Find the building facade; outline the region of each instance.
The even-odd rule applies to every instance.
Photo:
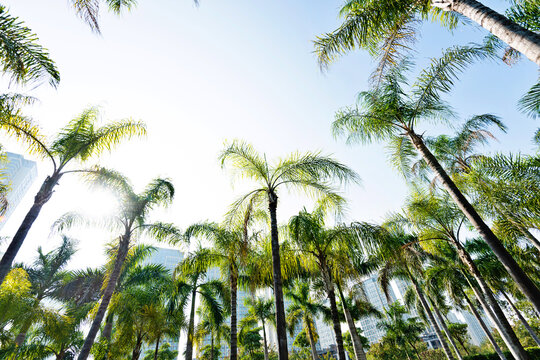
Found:
[[[3,169],[4,178],[0,180],[3,184],[8,184],[10,188],[6,196],[8,204],[6,212],[0,220],[0,230],[1,230],[28,191],[28,190],[37,177],[37,167],[35,162],[25,159],[22,155],[6,152],[7,161],[0,165]]]
[[[153,264],[157,264],[161,265],[165,268],[172,274],[178,263],[182,261],[185,255],[180,251],[175,249],[162,248],[156,247],[156,250],[147,258],[143,261],[143,265]],[[180,355],[179,347],[180,337],[180,331],[177,337],[168,337],[162,340],[161,339],[161,343],[170,343],[170,351],[178,351]],[[153,349],[155,345],[149,344],[143,346],[141,353],[142,355],[149,349]]]

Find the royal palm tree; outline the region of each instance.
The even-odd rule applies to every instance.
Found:
[[[416,132],[417,125],[423,120],[448,120],[452,114],[448,106],[440,96],[450,90],[456,78],[457,73],[473,60],[485,56],[485,52],[469,47],[447,49],[441,58],[433,60],[427,68],[421,71],[416,81],[411,87],[411,93],[407,94],[403,87],[406,82],[405,73],[410,67],[409,61],[404,61],[387,73],[378,87],[371,90],[360,93],[358,107],[339,112],[333,125],[335,136],[346,134],[348,143],[360,141],[367,143],[377,140],[389,141],[393,148],[393,161],[403,167],[410,168],[409,156],[416,151],[420,154],[428,166],[439,179],[443,187],[476,230],[483,238],[536,309],[540,312],[540,291],[536,285],[522,269],[453,181],[437,159],[423,141],[423,136]]]
[[[280,360],[288,360],[288,355],[285,314],[283,302],[283,294],[277,218],[278,190],[284,187],[294,190],[304,191],[312,195],[321,196],[333,193],[330,181],[337,180],[342,183],[350,181],[358,181],[358,176],[346,166],[329,157],[323,156],[318,153],[308,153],[304,154],[296,153],[273,164],[269,164],[265,156],[259,155],[251,145],[236,141],[226,147],[219,157],[223,166],[229,164],[242,176],[254,180],[257,184],[257,188],[244,195],[234,203],[231,212],[236,213],[243,213],[237,210],[243,207],[257,207],[264,203],[268,205],[270,217],[273,277],[273,286],[276,308],[276,326],[278,338],[278,352]]]
[[[286,289],[285,296],[291,300],[291,304],[287,310],[287,320],[291,335],[293,334],[298,323],[302,323],[303,329],[308,336],[308,340],[311,350],[312,359],[317,360],[319,359],[316,348],[315,331],[315,319],[319,314],[323,312],[325,308],[323,304],[312,298],[310,294],[310,286],[308,282],[299,280],[294,283],[291,288]]]
[[[177,266],[175,271],[176,283],[176,290],[171,303],[171,308],[176,309],[185,308],[189,303],[190,309],[188,323],[186,346],[185,355],[185,360],[192,360],[195,329],[195,315],[197,295],[200,295],[201,302],[205,308],[210,309],[214,317],[213,321],[220,324],[224,315],[223,306],[227,299],[225,283],[217,279],[213,279],[208,276],[208,270],[210,266],[209,260],[212,256],[212,250],[199,247],[191,253],[181,262]]]
[[[128,179],[120,173],[102,168],[87,174],[88,181],[98,186],[102,186],[114,192],[119,202],[117,213],[113,216],[99,222],[109,226],[111,230],[120,232],[113,269],[108,278],[98,309],[78,358],[78,360],[85,360],[88,356],[115,289],[132,242],[142,235],[147,235],[159,241],[166,241],[172,243],[179,241],[181,237],[180,232],[171,224],[159,222],[147,223],[148,217],[151,210],[158,206],[166,206],[170,204],[174,196],[174,187],[168,179],[157,178],[151,181],[141,193],[136,193]],[[68,213],[56,222],[55,227],[59,231],[77,224],[87,224],[88,220],[77,214]]]
[[[248,317],[252,319],[257,322],[260,322],[263,332],[264,358],[265,360],[269,360],[268,343],[266,328],[267,323],[275,324],[275,320],[274,301],[271,299],[260,298],[256,297],[252,298],[248,296],[245,300],[245,304],[248,309]]]
[[[389,62],[400,52],[408,49],[408,45],[416,38],[417,26],[420,21],[429,18],[437,20],[444,26],[451,29],[457,26],[459,22],[459,15],[463,16],[478,24],[514,49],[520,52],[540,66],[540,37],[528,23],[520,22],[514,17],[515,22],[475,0],[456,0],[448,1],[444,0],[402,1],[393,0],[384,2],[372,1],[348,0],[339,13],[344,20],[337,30],[318,38],[315,42],[317,55],[321,64],[326,65],[338,56],[356,48],[364,48]],[[531,8],[535,7],[534,2],[530,0]]]
[[[131,137],[144,135],[146,131],[144,124],[130,120],[124,120],[107,124],[101,127],[97,126],[99,118],[99,112],[97,108],[91,108],[84,111],[65,126],[51,142],[41,137],[32,137],[31,150],[50,160],[53,166],[52,173],[46,178],[34,199],[34,203],[24,218],[22,223],[13,237],[0,262],[0,283],[3,281],[27,235],[45,203],[49,201],[60,179],[66,174],[84,171],[83,169],[68,169],[72,162],[83,163],[98,156],[105,151],[110,151],[122,141]]]

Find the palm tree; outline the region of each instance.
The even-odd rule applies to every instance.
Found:
[[[16,17],[11,16],[5,6],[0,4],[0,57],[2,64],[2,72],[10,75],[11,81],[22,84],[26,84],[48,79],[50,85],[55,86],[60,82],[60,75],[55,64],[50,58],[46,49],[39,45],[37,36]]]
[[[143,123],[126,120],[110,123],[101,127],[96,127],[99,117],[99,112],[97,108],[91,108],[84,111],[65,126],[57,135],[55,139],[49,142],[41,137],[32,136],[31,150],[51,160],[53,167],[53,171],[45,180],[35,197],[34,202],[11,241],[0,262],[0,283],[3,281],[27,235],[45,203],[49,201],[59,180],[66,174],[85,171],[81,169],[67,170],[68,165],[73,161],[85,162],[94,157],[98,156],[105,151],[110,151],[123,140],[143,135],[147,132]]]
[[[361,246],[357,245],[359,234],[364,233],[368,225],[358,223],[348,226],[342,225],[329,229],[324,228],[324,220],[328,207],[328,200],[324,199],[312,213],[308,213],[305,209],[290,219],[288,226],[289,234],[292,250],[303,258],[302,262],[310,269],[318,273],[322,278],[323,286],[329,301],[334,331],[336,338],[339,359],[345,359],[339,314],[336,299],[335,288],[336,284],[342,282],[346,271],[350,272],[354,265],[349,265],[358,254],[351,253],[351,249],[356,250]],[[358,355],[364,354],[356,332],[356,326],[352,332]],[[339,205],[344,201],[334,196],[331,203]],[[347,316],[348,324],[351,319]]]
[[[441,58],[433,60],[429,66],[420,73],[416,82],[410,87],[414,90],[408,96],[402,87],[405,82],[404,74],[411,65],[406,61],[402,62],[388,73],[377,88],[359,94],[360,103],[358,108],[345,110],[337,114],[333,127],[335,135],[348,134],[348,142],[362,141],[367,143],[377,140],[386,140],[392,144],[394,151],[394,162],[403,167],[410,168],[409,155],[416,150],[422,157],[432,171],[440,180],[444,188],[450,195],[455,203],[483,238],[536,309],[540,311],[540,290],[521,268],[457,186],[424,142],[422,136],[416,133],[416,126],[420,120],[433,120],[448,119],[451,114],[449,107],[441,98],[441,94],[450,90],[458,72],[475,59],[486,56],[485,52],[469,47],[448,49]]]
[[[413,287],[414,291],[427,318],[429,323],[433,328],[437,336],[445,354],[448,359],[452,360],[453,356],[429,305],[423,287],[422,281],[424,277],[424,271],[423,267],[427,256],[416,244],[416,240],[413,236],[404,234],[400,229],[389,231],[386,238],[382,238],[377,250],[377,256],[383,265],[379,272],[379,282],[387,298],[389,298],[389,292],[390,280],[397,277],[409,280]]]
[[[278,352],[280,360],[288,360],[285,313],[284,308],[277,217],[278,189],[286,187],[292,190],[300,190],[317,195],[326,195],[334,192],[328,181],[337,180],[341,182],[358,181],[358,176],[346,166],[329,157],[323,156],[318,153],[294,154],[271,165],[267,161],[265,156],[260,156],[253,147],[242,142],[235,141],[224,150],[219,157],[223,167],[229,162],[241,176],[249,178],[255,181],[259,187],[243,196],[233,204],[232,213],[241,213],[238,209],[245,207],[267,203],[270,215],[273,277],[273,286],[276,308],[276,326],[278,338]]]
[[[366,355],[361,336],[356,326],[355,322],[366,316],[374,316],[380,319],[381,315],[377,309],[375,308],[368,302],[363,299],[363,294],[359,294],[353,289],[349,292],[349,296],[345,295],[341,284],[337,281],[336,286],[340,299],[340,304],[343,311],[343,317],[347,324],[349,329],[349,333],[355,358],[357,360],[362,360],[366,359]]]
[[[458,207],[449,201],[447,193],[438,198],[434,196],[429,197],[425,197],[420,194],[412,195],[404,209],[405,217],[412,225],[412,226],[418,233],[418,241],[422,243],[429,249],[443,248],[440,242],[448,242],[454,246],[461,261],[479,285],[482,292],[481,296],[486,299],[495,315],[495,323],[502,337],[515,357],[522,356],[526,359],[526,353],[519,341],[507,319],[473,260],[460,241],[460,231],[465,219]],[[431,244],[425,244],[427,242],[434,242]]]
[[[27,359],[44,360],[54,358],[57,360],[71,359],[81,347],[84,339],[82,329],[83,324],[91,308],[91,304],[82,307],[73,305],[68,303],[66,311],[58,311],[50,309],[42,313],[39,326],[30,334],[30,340],[28,344],[16,345],[5,347],[0,350],[0,357],[4,359],[17,359],[22,358]]]
[[[410,351],[407,346],[408,345],[412,348],[418,359],[420,359],[418,351],[416,348],[415,343],[420,340],[420,334],[423,332],[424,328],[417,318],[411,317],[404,319],[404,315],[407,313],[404,307],[396,303],[390,305],[388,309],[385,309],[385,318],[378,323],[378,327],[385,332],[385,338],[394,343],[398,348],[402,347],[409,358],[408,354]]]
[[[286,289],[285,294],[292,302],[287,311],[288,313],[287,320],[291,335],[294,331],[297,324],[301,322],[304,330],[308,336],[308,342],[310,343],[312,359],[317,360],[319,359],[316,348],[315,333],[315,319],[317,315],[323,312],[325,308],[323,304],[313,299],[310,294],[310,288],[309,283],[302,281],[296,281],[291,287],[290,289]]]
[[[48,253],[44,254],[41,247],[38,248],[38,256],[32,267],[24,267],[27,274],[32,285],[32,291],[34,298],[34,302],[32,308],[37,310],[43,299],[54,297],[63,284],[66,274],[63,270],[75,252],[74,244],[72,240],[65,236],[62,236],[62,243],[59,247]],[[14,343],[19,346],[24,342],[28,330],[34,321],[38,320],[35,316],[34,312],[31,311],[25,315],[26,319],[21,327]]]
[[[245,304],[248,308],[248,317],[256,321],[261,323],[261,325],[263,332],[264,358],[265,360],[269,360],[268,346],[268,342],[266,328],[266,323],[269,322],[275,325],[275,319],[274,302],[272,299],[258,298],[253,298],[249,297],[245,299]]]
[[[498,154],[491,157],[481,157],[474,160],[468,172],[459,179],[463,182],[469,193],[473,196],[482,212],[493,219],[493,229],[496,234],[508,240],[517,240],[522,237],[528,241],[540,251],[540,240],[530,232],[531,228],[540,229],[540,213],[537,205],[540,200],[539,195],[540,189],[538,185],[540,179],[538,171],[540,160],[538,156],[516,155],[506,155]]]
[[[474,315],[500,359],[507,360],[501,349],[495,340],[490,330],[486,324],[470,298],[466,289],[473,283],[467,278],[467,274],[461,266],[455,266],[458,260],[456,251],[447,246],[442,245],[437,253],[436,261],[429,266],[425,271],[426,283],[430,286],[434,286],[443,288],[448,296],[454,303],[458,307],[462,308],[464,302],[470,313]],[[498,324],[490,310],[485,313],[491,318],[494,324]]]
[[[171,224],[158,222],[147,223],[149,212],[157,206],[166,206],[171,203],[174,195],[174,188],[171,182],[166,179],[157,178],[151,181],[143,192],[136,193],[128,179],[119,173],[114,171],[102,168],[87,174],[88,180],[92,183],[109,189],[115,193],[119,200],[118,212],[115,216],[105,220],[112,230],[121,232],[118,238],[118,245],[113,269],[108,278],[98,309],[78,358],[78,360],[86,360],[106,312],[112,296],[114,292],[131,244],[140,235],[148,235],[159,241],[177,242],[181,237],[179,231]],[[78,223],[89,223],[86,219],[77,214],[69,213],[56,222],[55,226],[59,231]]]
[[[197,294],[201,296],[201,303],[212,312],[214,324],[222,322],[223,312],[223,304],[227,298],[224,284],[220,280],[214,279],[210,279],[208,275],[209,262],[208,261],[212,254],[210,249],[198,247],[195,251],[190,254],[181,262],[177,266],[175,271],[176,283],[176,290],[171,303],[171,309],[183,308],[190,304],[190,309],[188,321],[188,325],[187,340],[185,354],[185,360],[192,360],[195,329],[195,314]]]
[[[415,40],[419,19],[431,18],[440,21],[442,25],[451,29],[456,27],[459,22],[459,15],[463,16],[478,24],[514,49],[520,52],[540,66],[540,36],[532,28],[528,29],[527,23],[513,21],[498,13],[475,0],[461,0],[387,1],[383,2],[371,1],[348,0],[339,13],[344,21],[337,29],[318,38],[315,42],[316,47],[315,51],[322,65],[328,65],[335,57],[347,52],[356,48],[364,48],[382,58],[384,62],[391,64],[397,53],[408,49],[408,44]]]
[[[231,360],[237,360],[237,301],[238,283],[240,272],[246,265],[248,261],[252,246],[247,227],[250,222],[250,215],[248,211],[242,220],[242,227],[229,227],[221,226],[215,223],[203,223],[191,225],[185,232],[184,236],[188,240],[195,236],[201,236],[207,239],[213,244],[213,248],[205,252],[205,260],[208,267],[213,266],[219,266],[222,274],[227,274],[230,287],[230,308],[231,312],[230,325],[230,342],[229,347]]]
[[[213,313],[221,309],[206,306],[204,304],[197,309],[197,314],[199,318],[199,322],[196,327],[194,333],[194,341],[197,345],[198,349],[201,349],[201,345],[207,336],[210,336],[210,359],[214,359],[216,357],[217,353],[221,347],[221,342],[223,338],[230,337],[230,329],[224,322],[225,318],[223,313]]]

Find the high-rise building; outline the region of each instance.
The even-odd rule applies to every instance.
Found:
[[[7,162],[0,165],[3,169],[3,173],[6,175],[5,178],[0,180],[5,184],[9,184],[10,189],[6,196],[8,204],[7,211],[0,220],[0,229],[1,229],[15,210],[25,195],[37,176],[37,167],[35,162],[25,159],[22,155],[6,152]]]
[[[167,269],[172,274],[178,263],[182,261],[185,255],[180,251],[175,249],[171,249],[163,248],[156,247],[156,249],[149,257],[144,260],[143,265],[152,264],[157,264],[161,265]],[[162,340],[161,343],[170,343],[170,351],[179,351],[179,343],[181,334],[179,333],[177,337],[168,337]],[[151,344],[147,344],[141,349],[141,354],[144,354],[148,349],[152,349],[155,347]]]
[[[369,301],[379,312],[383,313],[390,305],[396,301],[403,303],[404,296],[410,285],[405,281],[399,279],[391,281],[391,285],[388,289],[388,299],[383,292],[378,282],[377,275],[372,275],[362,280],[362,288],[367,301]],[[360,321],[360,326],[363,331],[363,335],[367,338],[370,344],[378,342],[385,334],[383,330],[379,329],[377,325],[379,321],[375,316],[364,317]],[[439,348],[440,344],[433,329],[429,326],[421,336],[422,340],[427,344],[429,348]],[[418,317],[417,312],[413,308],[405,317]]]

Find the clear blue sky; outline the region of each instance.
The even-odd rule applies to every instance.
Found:
[[[141,187],[156,175],[172,177],[177,189],[177,198],[170,209],[159,214],[161,219],[174,222],[183,228],[194,222],[207,219],[218,221],[242,189],[240,182],[233,188],[228,174],[220,169],[217,158],[225,140],[244,139],[272,158],[295,151],[319,150],[333,155],[356,170],[363,179],[363,186],[347,188],[346,195],[350,202],[348,220],[380,221],[387,212],[398,210],[407,191],[399,175],[389,168],[383,144],[347,146],[331,137],[330,127],[335,111],[354,102],[357,92],[367,88],[367,79],[374,65],[365,52],[356,52],[343,57],[324,73],[319,70],[313,51],[312,41],[318,35],[335,28],[340,23],[337,14],[341,1],[305,0],[301,1],[203,0],[197,9],[190,0],[140,0],[136,10],[118,17],[102,12],[102,36],[96,35],[74,14],[67,1],[9,0],[2,2],[39,35],[41,43],[49,49],[61,72],[62,80],[57,90],[43,85],[27,92],[39,98],[41,102],[26,110],[51,134],[88,105],[101,105],[106,120],[127,117],[144,120],[150,129],[148,138],[121,146],[111,155],[104,156],[100,163],[119,169]],[[518,113],[515,105],[518,98],[536,81],[537,67],[524,59],[513,67],[487,62],[470,67],[451,95],[450,102],[463,116],[489,112],[501,116],[509,127],[508,134],[497,134],[500,140],[485,151],[533,151],[531,137],[538,123]],[[50,249],[59,239],[47,238],[50,224],[64,212],[83,208],[83,202],[94,212],[102,211],[106,198],[91,193],[73,177],[64,179],[33,228],[18,260],[29,259],[39,243]],[[463,27],[451,34],[433,24],[424,24],[417,47],[418,61],[421,65],[450,45],[482,40],[484,32],[471,26]],[[102,262],[102,244],[113,236],[102,232],[78,231],[73,233],[81,240],[75,266],[96,266]],[[4,235],[12,236],[40,183],[50,170],[49,164],[39,164],[39,179],[26,200],[4,229]],[[278,217],[283,221],[304,206],[311,208],[312,202],[300,197],[289,198],[282,192]],[[8,150],[21,152],[25,150],[12,142],[2,139]]]

